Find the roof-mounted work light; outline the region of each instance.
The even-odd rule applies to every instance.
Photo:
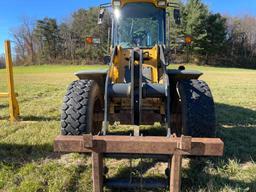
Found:
[[[167,6],[167,4],[166,0],[160,0],[157,2],[158,6],[165,7],[163,6]]]
[[[120,0],[114,0],[113,3],[114,8],[118,8],[122,5],[121,4]]]

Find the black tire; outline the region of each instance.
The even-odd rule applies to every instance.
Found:
[[[180,117],[180,122],[180,126],[178,132],[177,130],[177,135],[183,135],[195,137],[216,137],[216,124],[215,109],[213,97],[210,90],[208,85],[204,81],[198,80],[184,80],[178,82],[176,88],[180,99],[176,99],[176,105],[178,105],[177,109],[181,110]]]
[[[177,82],[173,81],[171,83],[170,81],[170,86],[171,104],[170,102],[171,106],[170,108],[171,112],[170,111],[171,119],[171,123],[170,123],[173,134],[174,132],[177,136],[181,136],[181,129],[182,125],[181,114],[181,103],[179,95],[177,91]]]
[[[101,130],[101,126],[103,114],[103,98],[98,85],[95,81],[91,80],[76,80],[68,87],[66,95],[65,95],[62,109],[61,122],[61,135],[71,135],[92,134],[97,134]]]

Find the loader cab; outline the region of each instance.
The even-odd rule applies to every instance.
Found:
[[[140,3],[128,3],[122,6],[116,7],[113,8],[112,47],[120,46],[124,49],[138,48],[145,49],[150,49],[157,45],[164,45],[166,42],[166,36],[165,32],[166,24],[166,16],[165,9],[156,6],[152,3],[148,3],[142,2]]]
[[[112,0],[112,21],[111,46],[111,52],[113,64],[110,69],[110,76],[113,83],[129,83],[131,80],[131,72],[130,65],[131,51],[133,50],[138,53],[142,50],[143,59],[142,70],[142,75],[148,82],[157,83],[160,81],[162,75],[162,71],[158,70],[160,65],[159,61],[159,46],[166,45],[167,40],[166,39],[167,30],[166,19],[167,15],[166,13],[167,1],[163,0],[159,2],[164,2],[164,5],[158,5],[159,1],[153,0]],[[139,64],[136,60],[135,64]]]

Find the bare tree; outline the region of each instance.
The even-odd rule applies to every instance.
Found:
[[[241,19],[241,30],[244,31],[244,32],[246,36],[246,46],[249,51],[249,57],[253,57],[256,56],[256,18],[251,16],[246,16]]]
[[[21,25],[17,28],[12,30],[12,34],[15,44],[15,49],[17,57],[17,61],[21,61],[30,63],[34,63],[35,61],[35,50],[33,30],[34,28],[34,21],[26,17],[25,16],[22,20]]]
[[[5,60],[4,55],[3,53],[1,56],[0,54],[0,68],[4,68],[5,64]]]
[[[228,51],[227,56],[231,56],[230,59],[241,66],[247,65],[247,67],[253,67],[255,66],[256,58],[256,18],[252,16],[232,17],[227,16],[227,24],[229,47]]]

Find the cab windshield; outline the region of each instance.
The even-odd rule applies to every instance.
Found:
[[[152,4],[148,3],[130,3],[125,6],[120,10],[114,10],[114,22],[113,41],[113,45],[119,45],[123,48],[131,48],[135,47],[146,48],[150,48],[157,44],[165,44],[165,13],[164,9],[158,8]]]

